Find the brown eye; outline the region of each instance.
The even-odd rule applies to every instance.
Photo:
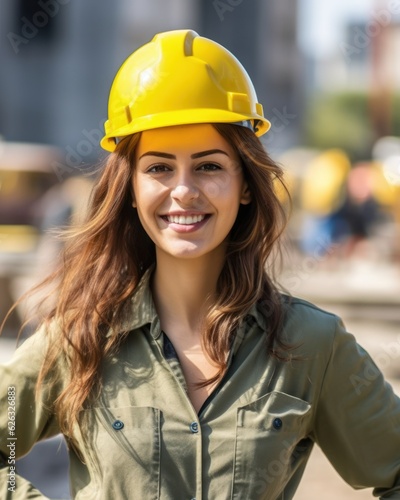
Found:
[[[149,167],[146,171],[148,173],[157,173],[169,171],[171,169],[166,165],[161,164],[157,164]]]
[[[221,168],[218,164],[212,163],[203,163],[197,168],[200,170],[209,171],[211,172],[221,170]]]

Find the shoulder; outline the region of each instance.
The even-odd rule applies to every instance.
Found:
[[[340,317],[333,313],[323,309],[303,299],[286,295],[282,295],[284,307],[284,317],[282,333],[282,339],[290,345],[299,346],[302,352],[309,354],[324,351],[331,350],[336,338],[342,332],[346,332],[343,323]]]
[[[316,322],[321,322],[324,324],[327,322],[334,322],[341,319],[337,315],[329,311],[325,310],[310,302],[301,298],[284,294],[281,294],[282,300],[286,315],[285,315],[288,320],[294,320],[300,318],[305,321],[310,321],[314,324]]]
[[[60,342],[60,329],[54,320],[48,324],[44,324],[31,335],[21,342],[18,346],[7,364],[17,366],[26,373],[30,372],[35,373],[40,369],[47,355],[49,347]],[[61,361],[58,357],[57,362]]]

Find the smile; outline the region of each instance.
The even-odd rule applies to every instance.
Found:
[[[197,215],[186,216],[180,215],[170,215],[162,216],[162,218],[170,223],[178,224],[183,225],[190,225],[201,222],[202,221],[206,218],[206,214],[201,214]]]

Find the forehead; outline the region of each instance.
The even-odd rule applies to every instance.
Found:
[[[193,153],[213,149],[222,149],[232,156],[236,155],[233,149],[230,145],[217,131],[211,124],[191,124],[189,125],[184,125],[165,127],[142,132],[136,151],[137,158],[148,151],[156,151],[177,154]]]

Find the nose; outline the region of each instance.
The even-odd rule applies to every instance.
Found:
[[[176,200],[184,204],[191,202],[199,197],[199,190],[194,181],[188,176],[178,178],[174,186],[171,191],[171,197]]]

